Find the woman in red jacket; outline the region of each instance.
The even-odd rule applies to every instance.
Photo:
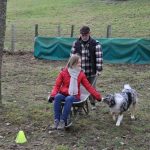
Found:
[[[82,70],[81,69],[81,60],[80,56],[76,55],[73,55],[69,60],[66,68],[63,69],[59,74],[56,80],[55,84],[49,97],[49,99],[48,97],[49,102],[53,102],[54,99],[54,128],[57,129],[64,129],[67,124],[67,120],[69,113],[70,115],[72,104],[73,102],[80,101],[80,85],[82,84],[86,89],[96,100],[101,101],[101,96],[89,82],[86,77],[86,76]],[[61,112],[61,102],[64,101],[65,101],[63,112]]]

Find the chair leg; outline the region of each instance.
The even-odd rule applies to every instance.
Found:
[[[88,115],[89,111],[88,102],[86,101],[83,106],[83,109],[86,115],[87,113]]]
[[[77,111],[75,106],[73,106],[73,111],[74,117],[77,113]]]
[[[87,113],[88,115],[89,111],[88,101],[86,101],[86,102],[85,106],[86,104]]]

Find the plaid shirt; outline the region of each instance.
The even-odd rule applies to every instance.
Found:
[[[82,68],[88,78],[89,77],[95,75],[95,72],[93,72],[92,66],[90,58],[91,58],[90,55],[89,43],[84,44],[84,43],[81,42],[81,64]],[[95,54],[96,58],[95,57],[96,61],[96,72],[98,72],[102,71],[102,67],[103,61],[102,56],[102,52],[100,43],[97,40],[96,42]],[[76,52],[75,46],[76,40],[73,44],[71,51],[71,55],[76,53],[75,50]]]

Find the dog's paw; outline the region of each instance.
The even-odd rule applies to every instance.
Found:
[[[115,122],[116,120],[116,116],[113,115],[112,117]]]
[[[133,115],[131,115],[131,119],[134,120],[135,120],[135,116]]]
[[[117,121],[116,126],[120,126],[120,122],[118,122]]]

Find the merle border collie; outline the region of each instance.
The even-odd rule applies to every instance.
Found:
[[[109,94],[107,95],[103,98],[103,102],[107,104],[109,106],[111,114],[112,114],[113,120],[115,120],[116,122],[116,118],[117,119],[116,126],[120,126],[121,121],[122,123],[123,117],[123,113],[129,109],[130,106],[131,115],[131,119],[135,119],[134,113],[135,111],[135,107],[137,103],[138,99],[137,97],[137,93],[136,90],[132,89],[130,85],[129,84],[125,84],[123,89],[122,92],[113,94]]]

